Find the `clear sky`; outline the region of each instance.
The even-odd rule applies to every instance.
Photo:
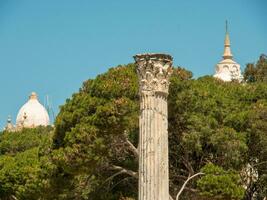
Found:
[[[174,58],[174,64],[183,66],[192,71],[195,77],[214,73],[214,65],[221,59],[225,29],[225,20],[229,20],[229,29],[234,59],[244,67],[246,63],[256,61],[261,53],[267,53],[267,0],[226,0],[222,1],[210,0],[46,0],[0,0],[0,67],[1,71],[0,86],[0,127],[4,126],[8,115],[11,115],[14,122],[19,108],[26,102],[31,91],[35,91],[39,94],[40,102],[44,102],[45,95],[49,95],[56,114],[60,105],[64,104],[66,98],[78,90],[84,80],[94,77],[98,74],[105,72],[109,68],[117,65],[133,62],[133,55],[144,52],[163,52],[171,54]]]

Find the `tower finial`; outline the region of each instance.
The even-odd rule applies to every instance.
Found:
[[[230,44],[230,39],[228,31],[228,22],[226,19],[226,28],[225,26],[226,30],[225,36],[224,47],[224,51],[223,58],[226,59],[232,59],[233,57],[231,53]]]
[[[228,34],[228,21],[226,19],[226,28],[225,26],[226,30],[226,34]]]
[[[37,99],[37,94],[34,92],[33,91],[29,97],[29,99]]]
[[[12,119],[11,120],[11,115],[8,115],[7,122],[10,123],[11,123]]]

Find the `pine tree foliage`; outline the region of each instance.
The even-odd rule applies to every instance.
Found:
[[[137,199],[138,179],[138,119],[139,111],[138,80],[135,64],[129,64],[115,67],[93,79],[85,81],[79,91],[73,94],[61,107],[55,122],[55,128],[49,128],[24,129],[19,132],[3,132],[0,136],[0,199],[6,200],[17,199],[24,200],[28,199],[37,200],[47,199],[60,200],[68,199],[81,200],[129,200]],[[258,73],[264,77],[260,78],[247,69],[246,76],[247,83],[241,84],[233,82],[227,83],[207,76],[192,80],[192,73],[180,67],[176,67],[171,78],[170,93],[168,98],[169,118],[169,140],[170,192],[174,199],[188,177],[200,172],[205,174],[192,179],[186,186],[179,199],[218,199],[249,200],[253,196],[260,200],[267,196],[267,156],[267,86],[263,72]],[[264,71],[265,58],[262,56],[255,67]]]

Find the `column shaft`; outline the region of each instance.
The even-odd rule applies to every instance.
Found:
[[[171,56],[163,54],[144,54],[135,56],[139,78],[140,94],[140,105],[139,128],[139,195],[138,200],[169,200],[169,185],[168,162],[168,144],[167,101],[169,83],[169,79],[171,72],[172,59]]]

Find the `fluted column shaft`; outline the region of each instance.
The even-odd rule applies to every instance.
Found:
[[[146,54],[135,56],[139,76],[140,94],[139,140],[139,200],[168,200],[169,196],[169,185],[168,162],[168,134],[167,127],[168,129],[167,116],[167,99],[169,83],[169,78],[171,71],[172,58],[170,56],[162,54]]]

